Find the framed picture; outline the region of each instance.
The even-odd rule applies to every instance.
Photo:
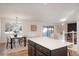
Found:
[[[21,31],[22,31],[22,25],[18,23],[18,25],[17,27],[15,23],[6,23],[5,26],[5,32],[8,32],[16,30]]]
[[[35,25],[31,25],[31,31],[37,31],[37,26]]]

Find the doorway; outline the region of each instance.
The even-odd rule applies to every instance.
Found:
[[[54,26],[43,26],[43,36],[46,37],[51,37],[52,34],[54,34]]]

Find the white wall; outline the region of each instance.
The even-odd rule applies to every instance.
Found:
[[[30,37],[35,37],[33,36],[38,37],[42,36],[42,32],[43,26],[45,26],[46,24],[46,26],[50,25],[54,26],[54,34],[57,34],[55,36],[59,33],[63,32],[62,31],[61,25],[60,24],[52,23],[47,23],[39,21],[35,21],[25,20],[20,20],[19,18],[18,22],[21,22],[23,28],[21,29],[23,29],[23,33],[21,34],[23,34]],[[1,19],[0,17],[1,20],[2,29],[1,27],[2,30],[1,33],[2,34],[1,36],[2,38],[1,37],[2,40],[6,39],[5,28],[5,23],[7,22],[11,22],[9,23],[14,22],[15,22],[16,18],[15,19],[6,17],[2,17]],[[31,25],[37,25],[37,31],[33,32],[31,30]]]
[[[46,23],[38,21],[30,21],[24,20],[23,23],[23,33],[26,35],[35,36],[39,37],[42,36],[43,32],[42,34],[43,26],[47,26],[50,25],[54,26],[54,33],[57,33],[57,29],[58,27],[57,26],[59,25],[52,23]],[[33,32],[31,30],[31,25],[37,25],[37,31]]]
[[[41,35],[42,33],[42,23],[35,21],[30,21],[24,20],[22,25],[23,27],[23,34],[24,34],[28,36],[43,36]],[[31,25],[37,25],[37,31],[33,31],[35,32],[31,31]]]
[[[0,41],[1,39],[1,18],[0,20]]]
[[[79,16],[77,16],[77,44],[79,50]]]
[[[0,20],[1,28],[1,36],[0,34],[1,38],[0,40],[4,40],[5,38],[5,31],[4,33],[5,29],[5,16],[4,18],[2,17],[0,18],[1,22]]]
[[[22,23],[23,30],[23,34],[27,36],[40,36],[38,37],[42,36],[42,32],[43,26],[48,25],[46,26],[50,25],[54,26],[54,32],[57,36],[58,32],[60,34],[63,30],[64,28],[65,33],[66,31],[67,33],[67,24],[64,24],[63,28],[62,30],[62,28],[61,24],[54,23],[50,22],[52,23],[47,23],[39,21],[32,21],[25,19],[27,20],[22,20],[18,19],[18,21]],[[5,23],[7,22],[11,22],[9,23],[14,22],[15,22],[16,18],[17,17],[13,18],[6,17],[2,17],[0,18],[2,21],[1,20],[2,26],[2,32],[1,30],[2,34],[1,32],[2,36],[2,39],[6,39],[4,38],[5,36],[5,32],[4,34],[5,28]],[[37,25],[37,31],[36,32],[32,32],[31,29],[31,25],[34,25],[32,24]],[[1,35],[0,34],[0,36],[1,36]]]

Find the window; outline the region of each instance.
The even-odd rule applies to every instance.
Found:
[[[43,36],[48,37],[50,37],[54,32],[54,27],[52,26],[43,26]]]

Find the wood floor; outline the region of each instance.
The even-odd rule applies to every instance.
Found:
[[[28,51],[26,50],[22,50],[17,52],[12,52],[7,55],[9,56],[28,56]]]
[[[24,48],[26,47],[21,48],[20,50],[12,49],[9,48],[9,49],[6,48],[6,44],[4,43],[0,43],[0,56],[28,56],[28,50]]]

